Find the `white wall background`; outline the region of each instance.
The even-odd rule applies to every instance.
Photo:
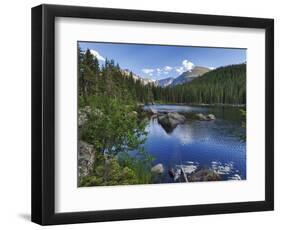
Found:
[[[31,108],[30,99],[31,95],[30,90],[31,86],[30,75],[30,33],[31,7],[43,3],[77,5],[119,8],[168,11],[196,13],[275,18],[275,118],[281,117],[281,105],[280,101],[281,90],[277,87],[281,87],[279,62],[281,51],[280,8],[278,0],[255,1],[235,0],[231,1],[219,0],[198,0],[194,1],[182,0],[165,1],[159,0],[143,0],[139,1],[125,0],[97,0],[93,1],[81,0],[60,0],[43,2],[35,0],[23,1],[17,0],[1,1],[0,14],[1,20],[0,72],[0,101],[1,105],[0,120],[0,138],[1,142],[0,179],[1,183],[0,196],[0,229],[39,229],[39,226],[30,222],[30,188],[31,184],[30,175],[31,164],[30,143],[30,126],[31,122],[30,113]],[[281,124],[280,119],[275,119],[275,197],[275,212],[266,212],[220,215],[158,219],[88,224],[67,225],[68,229],[90,229],[94,228],[103,229],[143,229],[147,228],[168,229],[180,228],[185,229],[215,229],[220,228],[227,229],[264,229],[277,226],[280,222],[281,216],[281,182],[280,178],[281,170],[279,163],[281,159],[279,154],[281,150]],[[66,226],[55,226],[54,229],[64,229]]]

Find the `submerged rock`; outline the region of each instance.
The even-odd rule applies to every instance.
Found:
[[[165,114],[160,114],[162,115],[158,116],[158,122],[164,129],[167,133],[168,133],[172,132],[174,128],[176,128],[178,124],[181,124],[185,122],[186,120],[186,118],[182,115],[176,112],[172,112]]]
[[[87,143],[83,141],[79,141],[79,149],[78,162],[79,176],[87,176],[90,172],[93,167],[95,159],[95,153],[93,145]]]
[[[201,113],[195,115],[197,119],[201,120],[202,121],[206,121],[215,120],[216,118],[214,114],[211,114],[205,115]]]
[[[168,172],[170,177],[173,178],[174,178],[176,174],[175,173],[174,169],[172,167],[171,170],[170,168]]]
[[[152,173],[161,174],[165,171],[164,170],[163,164],[160,163],[156,165],[151,168],[151,171]]]
[[[242,180],[240,176],[241,175],[235,174],[232,176],[227,178],[230,180]]]
[[[221,179],[218,173],[217,174],[214,170],[208,169],[202,169],[196,172],[195,172],[188,176],[188,181],[191,182],[210,181],[220,181]]]

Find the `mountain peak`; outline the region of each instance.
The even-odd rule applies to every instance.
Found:
[[[172,85],[174,85],[183,84],[191,81],[195,78],[204,74],[210,71],[210,68],[199,66],[195,66],[194,68],[189,71],[184,72],[176,78],[173,80]]]

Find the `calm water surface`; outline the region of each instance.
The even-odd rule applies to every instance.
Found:
[[[245,134],[245,130],[241,128],[242,118],[239,108],[229,107],[209,107],[174,105],[153,105],[144,107],[147,109],[152,108],[160,112],[198,113],[208,114],[211,113],[216,116],[216,120],[210,121],[187,120],[185,124],[178,125],[171,133],[167,133],[158,122],[156,118],[151,118],[146,128],[148,132],[147,140],[145,144],[145,150],[156,158],[152,164],[162,163],[164,167],[165,171],[159,182],[164,183],[173,182],[173,179],[169,177],[168,170],[172,168],[176,170],[183,167],[186,173],[191,173],[198,169],[207,167],[216,170],[220,175],[223,180],[229,180],[246,179],[246,142],[241,140],[241,136]]]

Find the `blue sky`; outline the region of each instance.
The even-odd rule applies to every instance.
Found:
[[[78,42],[79,45],[83,51],[90,49],[93,54],[97,57],[101,66],[104,62],[105,58],[112,59],[119,64],[122,69],[129,69],[134,73],[144,78],[149,78],[157,80],[169,77],[178,77],[182,72],[190,70],[196,66],[201,66],[215,68],[226,65],[242,63],[246,61],[246,49],[217,48],[201,47],[173,46],[134,44],[108,43],[92,42]]]

